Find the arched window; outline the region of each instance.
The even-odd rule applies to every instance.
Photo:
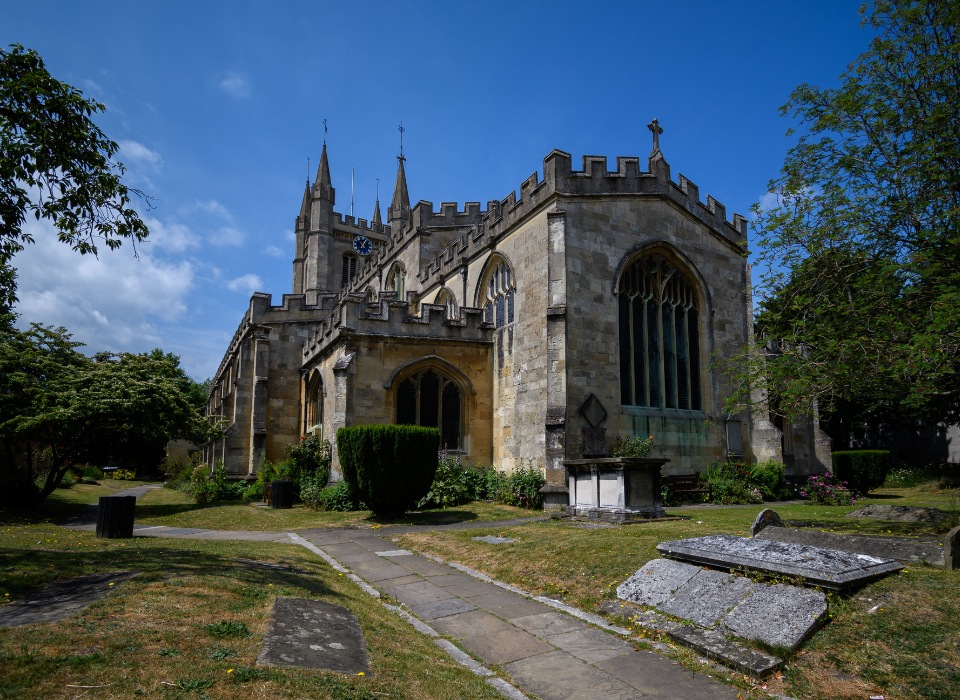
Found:
[[[618,288],[620,352],[621,403],[627,405],[696,410],[702,409],[700,377],[699,318],[695,288],[674,265],[659,253],[650,253],[634,261],[623,273]]]
[[[304,434],[322,433],[323,411],[323,384],[319,373],[315,373],[308,383],[306,393],[305,416],[304,414],[305,425]]]
[[[446,316],[448,320],[456,319],[458,316],[458,310],[455,296],[449,289],[443,288],[438,294],[435,301],[435,305],[443,305],[446,309]]]
[[[492,267],[485,281],[483,302],[484,320],[489,323],[494,323],[497,328],[501,328],[514,322],[515,314],[515,286],[511,269],[505,260],[500,259]]]
[[[434,368],[427,368],[411,374],[398,384],[396,392],[396,423],[418,425],[439,428],[441,433],[441,448],[448,450],[460,449],[462,441],[461,427],[463,411],[461,389],[454,381]]]
[[[392,269],[388,275],[386,287],[387,291],[396,291],[398,301],[404,301],[406,292],[405,287],[405,272],[402,266],[397,263]]]
[[[357,269],[357,257],[354,255],[346,252],[343,256],[342,263],[341,288],[345,288],[352,282],[356,275]]]

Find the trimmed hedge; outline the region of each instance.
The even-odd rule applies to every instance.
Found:
[[[869,491],[882,485],[891,467],[891,459],[889,450],[852,450],[832,452],[832,470],[834,475],[838,480],[847,484],[850,489],[862,495],[866,495]]]
[[[438,429],[409,425],[367,425],[343,427],[337,431],[337,446],[343,475],[352,492],[379,517],[395,517],[414,507],[429,491],[437,469],[440,434]]]

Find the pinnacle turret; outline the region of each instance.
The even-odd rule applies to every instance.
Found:
[[[372,226],[382,228],[382,224],[381,211],[380,207],[379,198],[377,198],[375,203],[375,207],[372,219]]]
[[[398,169],[396,182],[392,200],[389,211],[389,222],[394,231],[399,231],[403,226],[402,222],[410,221],[410,205],[404,167],[405,156],[401,155],[398,158]]]
[[[320,198],[328,199],[332,202],[335,198],[335,191],[332,186],[327,153],[326,143],[324,142],[322,150],[321,158],[314,185],[314,189],[318,192]]]

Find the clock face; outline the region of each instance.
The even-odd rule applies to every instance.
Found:
[[[353,240],[353,248],[358,254],[366,256],[372,252],[373,247],[370,239],[364,236],[356,236]]]

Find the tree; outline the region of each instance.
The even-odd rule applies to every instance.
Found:
[[[33,238],[22,230],[27,213],[51,221],[59,232],[59,239],[82,254],[97,254],[99,243],[115,250],[125,239],[135,243],[147,237],[147,227],[131,205],[131,197],[143,197],[142,193],[123,184],[121,177],[125,171],[122,164],[113,160],[119,149],[90,119],[105,109],[102,104],[85,98],[79,90],[53,78],[36,52],[14,43],[8,51],[0,50],[0,262],[7,262]]]
[[[863,16],[878,35],[843,75],[836,90],[799,85],[781,112],[796,118],[806,131],[788,153],[780,176],[769,184],[778,202],[768,210],[757,209],[759,264],[768,268],[758,287],[760,302],[756,325],[759,336],[776,343],[778,351],[754,353],[742,390],[732,403],[745,401],[753,387],[766,389],[776,410],[792,417],[809,411],[816,402],[828,419],[875,423],[905,419],[947,420],[960,415],[960,22],[960,5],[942,0],[876,0]]]
[[[203,442],[212,429],[195,402],[194,384],[179,366],[179,358],[158,350],[142,354],[100,354],[90,358],[77,351],[78,345],[63,328],[54,329],[35,324],[27,331],[8,329],[0,334],[0,500],[9,504],[30,505],[48,496],[61,482],[68,469],[75,464],[121,464],[125,466],[155,467],[163,457],[163,448],[170,439],[183,438]]]

